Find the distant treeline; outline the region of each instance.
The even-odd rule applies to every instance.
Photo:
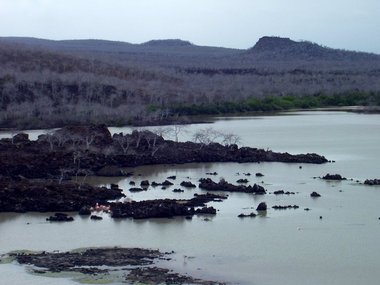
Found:
[[[183,115],[212,115],[233,113],[256,112],[263,112],[278,111],[296,109],[306,109],[326,107],[354,106],[358,105],[363,106],[380,106],[380,92],[350,92],[352,93],[333,94],[335,95],[318,94],[311,96],[296,96],[292,95],[284,96],[271,96],[260,99],[252,97],[238,102],[220,102],[212,104],[206,104],[178,105],[171,108],[171,112]]]

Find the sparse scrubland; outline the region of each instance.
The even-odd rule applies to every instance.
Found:
[[[351,105],[380,106],[380,55],[330,49],[308,42],[295,42],[284,38],[263,37],[251,49],[241,50],[195,46],[188,42],[177,40],[152,41],[139,45],[115,42],[89,40],[85,41],[52,41],[22,38],[0,38],[0,128],[38,128],[55,127],[73,124],[104,123],[108,125],[143,124],[163,124],[186,115],[276,111],[297,108],[308,108]]]

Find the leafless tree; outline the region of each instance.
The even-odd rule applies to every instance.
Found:
[[[127,154],[129,149],[132,142],[132,137],[128,135],[123,135],[123,133],[121,133],[119,134],[114,136],[114,139],[118,144],[122,150],[123,152],[123,154]]]
[[[236,145],[240,143],[241,141],[240,135],[239,137],[238,135],[231,133],[221,133],[222,139],[222,143],[226,146],[236,144]]]
[[[179,135],[182,133],[188,131],[186,130],[188,126],[186,125],[182,125],[176,124],[169,127],[169,132],[172,136],[174,138],[175,142],[178,142],[179,140]]]

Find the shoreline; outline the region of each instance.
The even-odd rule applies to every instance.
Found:
[[[194,115],[186,116],[186,119],[181,121],[172,120],[168,120],[161,122],[150,122],[143,124],[139,123],[135,124],[111,125],[107,126],[111,128],[132,127],[130,128],[139,127],[146,128],[150,127],[163,126],[182,125],[197,124],[207,124],[213,122],[213,118],[224,117],[237,117],[260,116],[269,116],[278,115],[295,112],[332,111],[336,111],[360,113],[371,114],[376,114],[380,113],[380,106],[363,106],[358,105],[354,106],[338,106],[314,108],[299,108],[284,110],[280,110],[248,112],[228,113],[209,115]],[[0,127],[0,133],[11,132],[36,131],[39,130],[52,130],[62,128],[68,125],[66,124],[61,124],[59,125],[42,127],[30,128],[20,128],[4,127]],[[84,123],[82,124],[77,124],[80,126],[85,126],[89,124]]]

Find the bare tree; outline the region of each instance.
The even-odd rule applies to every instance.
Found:
[[[235,144],[239,144],[241,141],[240,135],[239,137],[238,135],[231,133],[221,133],[222,139],[222,143],[226,146]]]
[[[186,132],[187,125],[182,125],[176,124],[169,127],[169,132],[173,137],[176,143],[179,139],[179,135],[184,132]]]
[[[208,144],[216,142],[221,136],[221,133],[211,127],[209,127],[207,128],[198,130],[194,133],[193,138],[194,141],[199,143],[202,145],[201,147]]]
[[[53,151],[54,149],[55,144],[56,140],[56,137],[55,137],[53,132],[49,132],[44,135],[44,140],[48,142],[50,147],[50,151]]]
[[[139,128],[135,130],[132,133],[133,136],[136,136],[136,143],[135,147],[138,148],[140,144],[141,140],[142,139],[144,134],[142,129]]]
[[[96,135],[94,134],[90,134],[86,135],[83,139],[84,143],[85,141],[86,149],[88,150],[90,146],[94,141],[96,137]]]
[[[225,145],[226,146],[234,144],[238,144],[240,142],[240,138],[238,135],[231,133],[226,133],[216,130],[211,127],[207,127],[209,128],[201,129],[198,130],[194,133],[193,138],[194,142],[197,142],[201,144],[201,148],[206,145],[213,143],[219,142]]]
[[[132,137],[127,135],[124,136],[123,133],[121,133],[119,134],[114,136],[114,139],[118,144],[122,150],[123,152],[123,154],[127,154],[130,146],[132,142]]]

